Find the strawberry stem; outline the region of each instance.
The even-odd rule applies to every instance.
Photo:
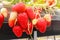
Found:
[[[33,40],[33,38],[30,33],[31,40]]]
[[[50,8],[51,11],[52,9],[53,15],[56,15],[53,9],[54,8]]]
[[[45,9],[46,15],[47,13],[52,14],[52,12],[54,16],[55,14],[55,13],[53,9],[51,8],[53,7],[46,7],[44,8],[43,6],[44,11]]]
[[[30,25],[28,20],[28,30],[31,38],[32,39],[33,39],[31,35],[32,33],[30,34],[30,33],[29,29],[30,31],[29,25]],[[33,32],[33,30],[31,31]]]

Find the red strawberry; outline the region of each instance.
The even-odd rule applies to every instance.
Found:
[[[16,21],[17,15],[17,13],[16,12],[12,12],[11,11],[10,16],[8,21],[9,27],[13,27],[16,23],[17,19]]]
[[[51,15],[49,14],[45,14],[44,19],[46,20],[48,27],[51,25]]]
[[[28,16],[31,20],[35,18],[35,14],[32,8],[33,7],[27,7],[26,10],[26,12]]]
[[[33,26],[31,22],[27,24],[29,25],[28,26],[26,30],[26,34],[28,35],[32,34],[33,28]]]
[[[20,13],[17,18],[19,23],[23,29],[26,29],[27,27],[28,21],[28,17],[26,13],[24,12],[25,13]]]
[[[1,8],[1,14],[5,17],[9,16],[8,15],[8,10],[5,8]]]
[[[12,10],[18,12],[18,13],[23,12],[25,11],[26,7],[24,3],[20,2],[20,3],[15,4],[17,5],[12,6]]]
[[[47,24],[44,18],[39,18],[37,23],[36,26],[38,30],[42,33],[44,33],[46,30]]]
[[[4,17],[1,13],[0,16],[0,29],[2,26],[3,21],[4,23]]]
[[[22,35],[22,28],[21,30],[20,26],[14,26],[12,30],[13,32],[16,36],[17,37],[21,37]]]

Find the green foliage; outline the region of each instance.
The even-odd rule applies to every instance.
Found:
[[[36,3],[41,4],[45,3],[44,2],[43,0],[37,0]]]
[[[15,0],[11,3],[14,4],[15,4],[19,2],[23,2],[27,4],[25,5],[32,6],[30,5],[40,4],[44,4],[45,3],[44,0],[36,0],[36,2],[32,3],[31,1],[33,0]],[[60,0],[57,0],[57,2],[56,7],[60,8]],[[13,0],[5,0],[11,2]]]
[[[60,0],[57,0],[57,3],[56,7],[60,8]]]

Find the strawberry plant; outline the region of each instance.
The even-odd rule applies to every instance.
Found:
[[[10,4],[10,8],[11,10],[10,11],[5,8],[2,8],[0,12],[1,12],[0,17],[1,21],[0,22],[0,26],[2,26],[3,20],[4,22],[4,17],[7,18],[8,17],[8,13],[9,13],[9,17],[8,22],[9,27],[13,30],[12,31],[16,37],[21,37],[23,32],[27,33],[26,34],[31,36],[31,35],[33,31],[34,26],[40,33],[45,33],[47,29],[47,27],[50,27],[52,18],[52,15],[55,15],[54,8],[56,7],[57,1],[55,0],[30,0],[32,1],[28,0],[13,0],[9,1],[11,0],[7,1],[8,0],[1,2],[5,5],[3,6],[8,6],[8,8]],[[43,14],[43,12],[44,12],[44,13]],[[0,28],[1,28],[2,27],[0,27]]]

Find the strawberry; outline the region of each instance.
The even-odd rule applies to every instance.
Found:
[[[47,24],[44,18],[39,18],[37,24],[36,23],[36,28],[42,33],[44,33],[46,30]]]
[[[12,6],[12,10],[18,12],[18,13],[23,12],[25,11],[26,7],[24,3],[20,2],[21,3],[17,3],[17,4]]]
[[[3,21],[4,23],[4,17],[1,13],[0,16],[0,29],[2,26]]]
[[[57,1],[55,0],[46,0],[46,2],[47,6],[52,7],[56,5]]]
[[[25,13],[20,13],[17,18],[19,23],[23,29],[26,29],[27,27],[28,21],[28,17],[26,13],[24,12]]]
[[[45,14],[44,18],[46,21],[48,26],[47,26],[48,28],[51,24],[51,15],[49,14]]]
[[[28,35],[32,34],[33,28],[33,26],[31,22],[27,24],[29,25],[26,26],[28,26],[26,30],[26,34]]]
[[[32,8],[33,7],[27,7],[26,10],[26,12],[29,18],[32,20],[35,18],[35,14]]]
[[[14,26],[12,30],[13,32],[16,36],[17,37],[21,37],[22,35],[22,28],[21,30],[20,26]]]
[[[1,15],[2,13],[4,17],[7,17],[8,15],[8,10],[5,8],[1,8]]]
[[[17,12],[11,12],[10,15],[8,22],[10,28],[11,26],[11,28],[16,24],[17,18]]]

